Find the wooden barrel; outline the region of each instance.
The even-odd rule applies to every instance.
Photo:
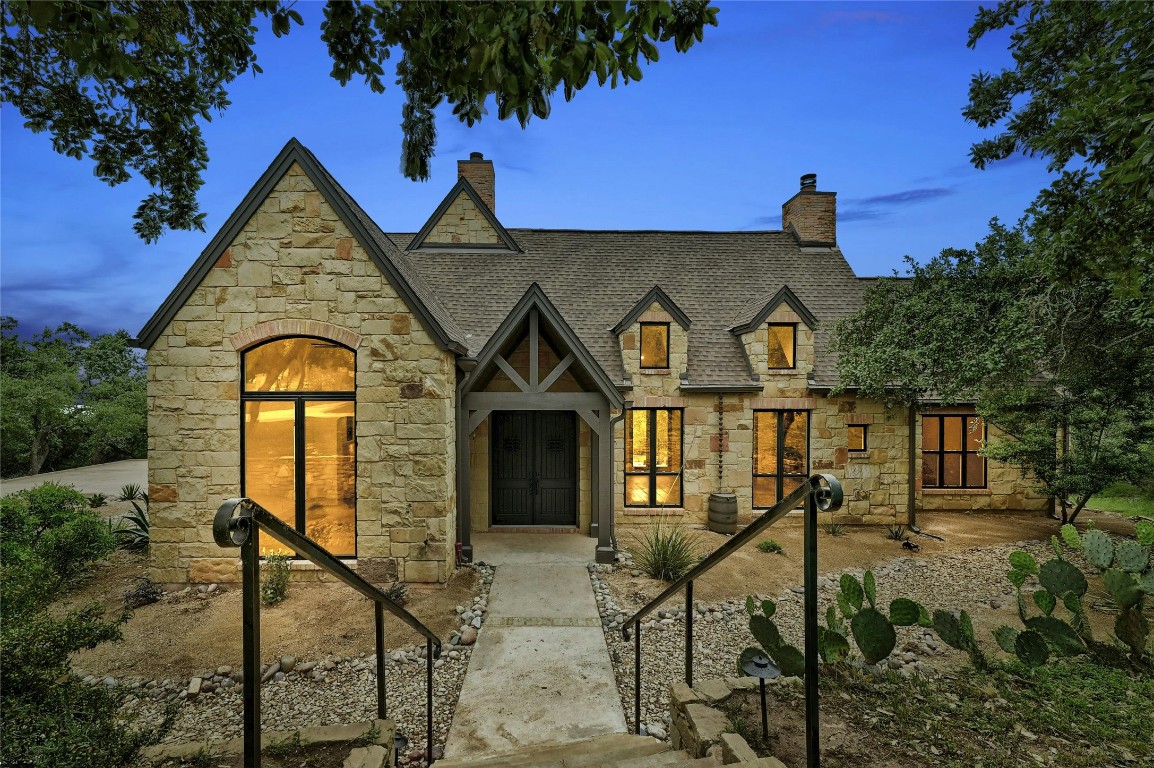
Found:
[[[709,495],[708,512],[708,528],[713,532],[731,534],[736,532],[737,524],[737,504],[736,493],[713,493]]]

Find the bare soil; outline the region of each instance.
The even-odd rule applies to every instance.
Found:
[[[75,668],[115,677],[172,678],[187,677],[223,665],[241,665],[241,591],[239,585],[226,585],[210,595],[199,595],[196,591],[171,593],[159,602],[136,609],[123,627],[123,640],[78,653],[72,662]],[[373,652],[375,635],[373,603],[342,584],[291,583],[284,603],[261,609],[261,649],[266,660],[290,654],[300,660],[314,660],[330,655],[347,656]],[[461,568],[444,587],[410,588],[407,609],[444,639],[459,626],[453,606],[470,602],[479,586],[475,571]],[[98,566],[92,579],[69,598],[70,605],[95,600],[104,604],[108,618],[118,617],[123,609],[123,596],[148,569],[145,556],[119,552]],[[424,642],[423,638],[396,619],[386,615],[386,647],[391,649]]]

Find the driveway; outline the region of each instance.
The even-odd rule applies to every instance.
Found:
[[[126,460],[121,461],[10,479],[0,481],[0,495],[7,495],[48,482],[64,485],[70,485],[85,494],[101,493],[110,498],[115,498],[125,484],[134,483],[147,490],[147,460]]]

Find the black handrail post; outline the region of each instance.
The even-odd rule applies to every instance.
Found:
[[[432,640],[426,640],[427,684],[426,706],[427,728],[427,764],[431,765],[434,761],[433,754],[433,682],[434,660],[434,648]]]
[[[242,624],[244,752],[244,764],[246,768],[261,768],[261,727],[260,704],[261,671],[260,660],[260,581],[259,530],[257,525],[252,524],[248,537],[241,546],[242,564],[242,591],[243,613]]]
[[[637,734],[641,735],[641,629],[641,625],[637,624],[634,629],[635,671],[635,690],[634,694],[635,714],[635,729]]]
[[[817,532],[818,494],[821,490],[816,480],[810,480],[810,492],[806,494],[804,533],[804,622],[805,630],[804,647],[805,661],[806,737],[807,768],[820,768],[819,711],[818,619],[817,590]]]
[[[694,617],[693,604],[693,581],[691,580],[686,583],[686,613],[685,624],[686,628],[685,643],[685,678],[687,686],[692,687],[693,683],[693,621]]]
[[[374,602],[375,618],[375,640],[377,683],[377,718],[384,720],[387,716],[385,640],[384,633],[384,607],[378,602]]]

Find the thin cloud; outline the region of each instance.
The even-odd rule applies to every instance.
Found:
[[[931,188],[918,188],[864,198],[850,199],[838,214],[839,221],[860,221],[881,219],[889,215],[893,209],[926,202],[956,194],[956,189],[949,187],[935,187]]]

